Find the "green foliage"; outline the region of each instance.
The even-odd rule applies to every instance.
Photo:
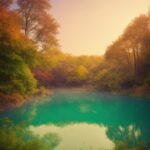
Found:
[[[146,145],[142,142],[139,143],[135,146],[131,145],[133,146],[128,145],[126,142],[122,141],[118,141],[115,143],[115,147],[114,150],[148,150],[149,149],[147,145]]]
[[[76,67],[72,72],[72,76],[70,76],[67,78],[67,82],[70,84],[77,85],[81,85],[86,81],[88,77],[88,72],[89,74],[88,70],[85,66],[81,65],[79,65],[78,67],[77,65],[77,69]]]
[[[36,82],[29,68],[24,62],[22,58],[14,53],[8,52],[2,53],[1,51],[0,56],[0,79],[1,77],[0,84],[0,91],[8,94],[17,92],[23,95],[33,93],[36,86]]]
[[[95,78],[95,83],[97,83],[98,89],[104,91],[112,91],[112,90],[114,91],[121,90],[121,84],[120,86],[121,78],[121,74],[117,73],[118,72],[113,72],[108,69],[104,69],[100,71],[99,72],[98,74]]]
[[[10,125],[10,122],[5,123],[5,125],[1,125],[0,130],[0,149],[3,150],[38,150],[52,150],[57,146],[60,141],[60,139],[57,135],[52,133],[50,134],[48,134],[43,137],[41,137],[33,135],[30,131],[23,126],[17,125],[18,126]]]
[[[36,82],[33,76],[29,67],[33,65],[34,64],[32,60],[33,58],[34,60],[35,50],[33,44],[31,41],[22,36],[20,31],[18,19],[17,15],[14,13],[10,14],[12,13],[8,10],[6,9],[2,9],[0,15],[0,65],[0,91],[6,94],[18,93],[22,95],[28,95],[34,92],[36,86]]]
[[[78,75],[79,80],[86,80],[88,73],[88,71],[86,67],[81,65],[77,67],[76,71],[77,77]]]
[[[33,42],[31,40],[27,39],[21,39],[20,41],[12,42],[15,43],[14,46],[14,50],[16,54],[20,56],[23,60],[31,69],[35,68],[38,63],[38,55],[37,48]]]
[[[47,49],[41,53],[40,61],[39,65],[35,68],[34,73],[35,76],[38,81],[39,85],[42,86],[81,86],[87,84],[88,82],[92,82],[93,74],[94,76],[93,72],[102,61],[102,58],[98,56],[79,56],[79,57],[66,54],[63,53],[57,49],[53,49],[55,48],[51,49]]]

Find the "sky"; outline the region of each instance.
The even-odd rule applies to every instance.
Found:
[[[63,52],[70,53],[76,55],[100,55],[104,54],[107,47],[109,45],[119,37],[130,22],[136,17],[143,13],[147,13],[150,6],[150,0],[51,0],[52,7],[51,12],[59,24],[60,25],[59,32],[57,36]]]

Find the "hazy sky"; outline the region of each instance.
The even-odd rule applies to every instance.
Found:
[[[60,26],[58,37],[63,51],[68,53],[68,52],[76,55],[85,54],[103,54],[105,51],[107,46],[112,43],[112,41],[116,40],[118,36],[122,33],[126,26],[137,16],[142,13],[146,13],[150,5],[150,0],[51,0],[52,6],[52,11],[51,9],[53,15],[56,19]]]

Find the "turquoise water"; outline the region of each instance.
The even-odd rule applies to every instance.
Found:
[[[85,91],[76,89],[72,90],[64,90],[55,90],[52,96],[45,98],[41,100],[35,101],[23,107],[0,114],[0,117],[3,118],[7,117],[12,119],[17,125],[22,122],[26,123],[26,127],[34,134],[42,137],[43,136],[48,133],[56,133],[61,139],[59,144],[54,148],[57,150],[107,150],[113,150],[117,142],[121,141],[129,144],[130,145],[137,145],[142,142],[150,147],[150,100],[146,99],[129,97],[125,96],[114,96],[107,94],[89,91]]]

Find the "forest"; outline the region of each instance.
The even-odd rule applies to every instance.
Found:
[[[46,89],[58,87],[81,87],[92,88],[96,90],[128,95],[145,96],[149,96],[150,86],[150,60],[149,62],[150,54],[150,13],[140,15],[130,22],[122,34],[112,43],[108,46],[104,55],[105,56],[74,56],[70,54],[63,53],[56,37],[58,33],[59,24],[57,22],[48,11],[51,7],[49,1],[45,0],[38,0],[38,2],[33,0],[17,0],[16,4],[12,8],[13,0],[1,0],[0,3],[0,97],[2,108],[8,105],[13,105],[16,103],[22,103],[28,99],[32,95],[46,92]]]
[[[52,89],[59,88],[85,88],[100,92],[106,92],[115,95],[120,95],[140,97],[150,97],[150,26],[150,12],[138,16],[131,21],[120,36],[108,45],[104,55],[87,55],[75,56],[62,51],[57,35],[59,32],[60,25],[49,11],[52,7],[49,0],[0,0],[0,113],[11,108],[15,108],[21,106],[26,103],[35,96],[42,96],[49,95]],[[14,126],[13,122],[6,117],[4,120],[0,119],[0,149],[5,150],[31,150],[35,149],[40,150],[49,150],[57,145],[60,140],[55,134],[51,135],[46,135],[43,139],[32,135],[29,131],[23,129],[24,125],[18,125]],[[121,141],[116,147],[116,150],[134,150]],[[144,144],[138,143],[138,145],[134,148],[138,150],[146,149]],[[88,104],[87,107],[80,107],[85,114],[88,108]]]

